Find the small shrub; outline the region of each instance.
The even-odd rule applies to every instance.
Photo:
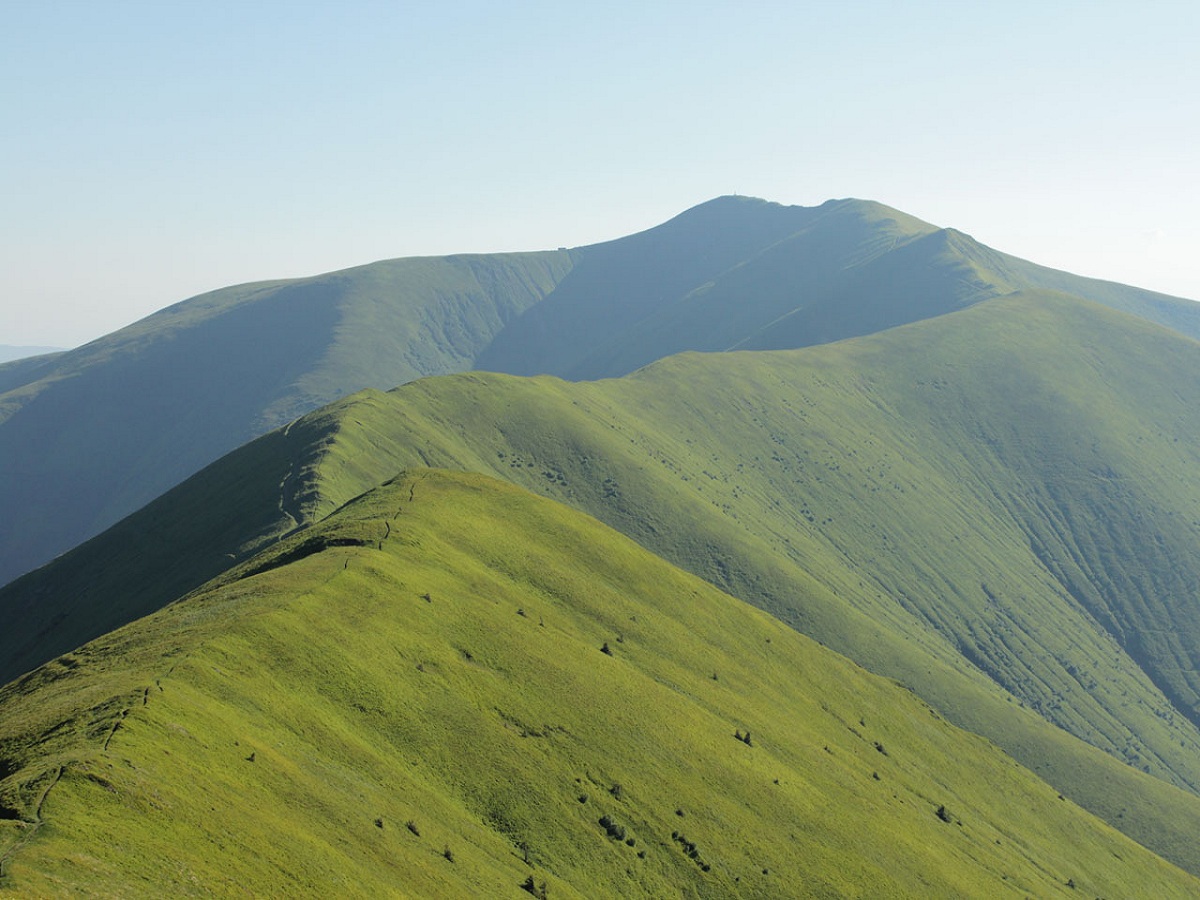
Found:
[[[607,642],[604,642],[600,650],[604,654],[612,656],[613,653]]]
[[[584,793],[579,795],[577,799],[579,803],[584,804],[588,801],[589,797],[588,793]]]
[[[419,828],[413,820],[408,820],[406,823],[406,828],[414,835],[419,837],[420,833]]]
[[[611,839],[622,841],[626,839],[626,829],[621,825],[615,822],[609,815],[606,814],[599,819],[600,825]]]
[[[935,813],[939,819],[948,823],[952,821],[952,818],[944,805],[939,805],[939,806]]]
[[[447,845],[445,845],[442,854],[444,858],[448,861],[452,863],[454,862],[454,855],[450,847]]]
[[[623,798],[623,786],[619,783],[615,783],[610,787],[610,792],[615,798],[619,800]]]
[[[382,817],[377,817],[374,822],[375,826],[380,829],[384,829],[384,822]]]

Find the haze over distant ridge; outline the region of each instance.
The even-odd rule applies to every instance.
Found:
[[[0,365],[0,568],[0,584],[98,533],[223,453],[322,404],[365,387],[387,389],[419,377],[483,368],[516,373],[550,373],[573,379],[616,376],[682,350],[780,349],[838,340],[961,309],[990,297],[1030,288],[1068,291],[1200,337],[1200,305],[1143,290],[1050,270],[985,247],[958,231],[938,228],[876,202],[846,199],[811,207],[784,206],[755,198],[726,196],[701,204],[654,228],[616,240],[568,250],[390,260],[303,279],[239,285],[191,298],[75,351]]]

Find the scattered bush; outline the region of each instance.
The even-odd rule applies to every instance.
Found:
[[[613,653],[607,642],[604,642],[600,649],[602,653],[612,656]]]
[[[530,874],[520,887],[540,900],[545,900],[548,896],[548,888],[544,881],[539,885],[536,884],[533,876]]]
[[[384,822],[382,817],[377,817],[374,822],[375,826],[380,829],[384,829]]]
[[[626,840],[626,829],[614,821],[609,815],[606,814],[599,819],[600,826],[604,828],[609,838],[620,841]]]
[[[448,861],[452,863],[454,862],[454,855],[451,849],[448,845],[445,845],[442,854],[444,858]]]
[[[952,817],[946,809],[945,805],[940,805],[936,811],[936,814],[938,818],[947,823],[952,822]]]
[[[420,832],[416,823],[412,820],[408,820],[406,823],[406,828],[414,835],[420,837]]]

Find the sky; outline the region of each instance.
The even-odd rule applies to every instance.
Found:
[[[873,199],[1041,264],[1200,300],[1200,4],[1194,0],[949,2],[633,3],[359,2],[0,0],[0,345],[76,346],[192,295],[240,282],[310,275],[390,257],[573,247],[643,230],[713,197],[735,193],[808,206],[841,196]]]

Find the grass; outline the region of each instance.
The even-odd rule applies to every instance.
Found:
[[[422,896],[518,896],[531,874],[552,896],[1079,896],[1067,883],[1096,895],[1194,896],[1198,883],[1094,818],[986,742],[951,726],[920,699],[656,557],[590,518],[511,486],[478,476],[414,469],[241,566],[186,600],[100,639],[0,693],[0,757],[4,759],[1,890],[18,895],[199,896],[358,893]]]
[[[5,459],[0,488],[0,580],[6,582],[95,535],[234,448],[322,404],[367,386],[386,388],[425,375],[463,370],[507,322],[544,297],[572,266],[569,251],[392,260],[310,278],[236,286],[192,298],[44,364],[20,369],[24,377],[0,380],[0,455]]]
[[[326,511],[403,466],[423,463],[488,472],[587,510],[662,555],[877,671],[905,682],[956,722],[994,740],[1086,806],[1195,871],[1200,863],[1173,821],[1195,820],[1193,801],[1169,800],[1180,811],[1165,822],[1152,788],[1122,767],[1109,768],[1034,719],[1030,711],[1138,769],[1192,790],[1200,783],[1200,742],[1195,723],[1195,613],[1187,601],[1199,576],[1192,553],[1200,500],[1187,474],[1197,465],[1193,404],[1200,378],[1194,342],[1061,295],[1031,295],[994,301],[961,313],[871,338],[791,354],[674,357],[626,379],[588,384],[476,375],[421,381],[388,395],[366,394],[330,408],[321,417],[331,430],[314,471]]]
[[[789,207],[745,197],[726,197],[705,203],[641,234],[573,250],[390,260],[308,278],[234,286],[189,299],[74,351],[0,369],[0,581],[5,583],[108,528],[231,449],[320,405],[366,387],[385,389],[421,377],[478,368],[590,378],[619,375],[678,351],[794,348],[860,335],[943,314],[1018,289],[1054,289],[1078,294],[1200,337],[1200,310],[1188,301],[1048,270],[983,247],[961,233],[940,229],[877,203],[838,199],[813,208]]]
[[[219,462],[116,530],[0,594],[0,604],[38,625],[9,631],[13,673],[159,607],[264,546],[300,522],[316,521],[403,469],[430,464],[502,477],[591,513],[661,555],[881,674],[905,683],[956,724],[989,738],[1076,801],[1180,865],[1200,873],[1193,835],[1200,821],[1194,789],[1200,782],[1200,742],[1195,723],[1195,610],[1187,603],[1199,574],[1193,556],[1200,501],[1190,479],[1199,439],[1192,410],[1200,379],[1194,342],[1069,297],[1031,295],[1004,299],[879,336],[796,352],[678,356],[624,379],[587,384],[475,374],[419,381],[391,393],[369,391],[329,406]]]

